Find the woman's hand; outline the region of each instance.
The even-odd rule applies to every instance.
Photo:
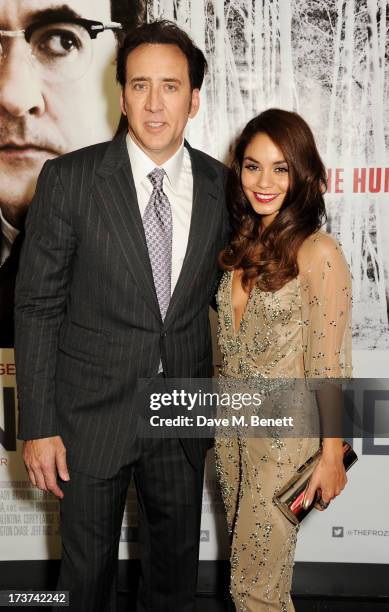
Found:
[[[338,496],[344,488],[347,482],[347,477],[343,462],[343,457],[342,440],[338,438],[327,438],[323,440],[323,451],[322,456],[317,466],[314,471],[306,489],[303,504],[305,508],[309,507],[315,499],[316,493],[319,489],[320,497],[320,502],[315,503],[315,507],[319,510],[324,510],[331,500]]]

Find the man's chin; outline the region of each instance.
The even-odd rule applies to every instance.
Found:
[[[145,138],[142,143],[141,147],[150,158],[153,159],[153,157],[159,158],[168,159],[177,151],[181,143],[181,140],[173,141],[168,138],[159,137],[155,136],[154,138]]]
[[[4,180],[3,168],[0,166],[0,207],[2,208],[20,209],[21,213],[23,213],[30,203],[33,197],[36,187],[38,173],[18,173],[14,172],[6,174],[6,179]]]

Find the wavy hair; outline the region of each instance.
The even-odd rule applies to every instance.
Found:
[[[261,290],[276,291],[298,275],[297,253],[304,240],[319,229],[327,221],[323,195],[326,188],[326,171],[317,149],[312,132],[307,123],[296,113],[273,108],[263,112],[248,123],[239,137],[235,145],[227,189],[227,200],[232,226],[232,239],[228,247],[221,252],[219,259],[220,267],[226,270],[243,269],[242,282],[244,287],[248,288],[257,283]],[[289,186],[280,210],[274,220],[264,229],[261,223],[261,216],[256,213],[244,194],[241,182],[241,175],[244,156],[247,147],[255,136],[260,133],[265,133],[282,152],[288,165],[289,179]]]

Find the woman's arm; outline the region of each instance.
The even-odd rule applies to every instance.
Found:
[[[345,258],[338,244],[332,237],[320,232],[305,242],[299,255],[299,267],[302,286],[302,305],[304,365],[306,379],[314,379],[318,388],[316,393],[321,422],[323,449],[322,457],[311,479],[305,495],[306,508],[312,503],[318,490],[324,503],[328,503],[341,492],[347,481],[344,467],[341,432],[343,395],[338,379],[351,376],[351,278]],[[317,504],[317,509],[324,509]]]

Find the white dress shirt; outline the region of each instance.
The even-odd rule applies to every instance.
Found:
[[[163,189],[170,202],[172,214],[172,259],[171,292],[172,294],[181,271],[187,247],[192,210],[193,190],[193,179],[190,155],[183,142],[177,152],[166,162],[160,166],[165,170],[166,174],[163,184]],[[152,193],[153,187],[147,176],[153,170],[158,167],[133,140],[127,133],[127,144],[140,212],[142,218]]]
[[[12,245],[19,233],[19,230],[14,227],[5,219],[0,208],[0,222],[1,232],[2,236],[0,246],[0,265],[3,265],[8,257],[9,257]]]

